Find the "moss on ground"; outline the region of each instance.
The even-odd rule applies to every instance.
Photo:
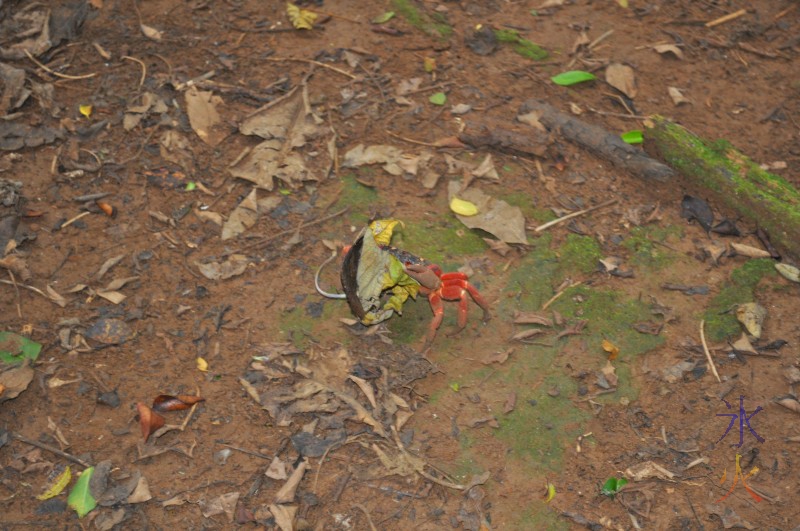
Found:
[[[435,12],[429,14],[421,10],[410,0],[392,0],[393,9],[411,25],[429,35],[434,36],[439,36],[446,39],[452,35],[453,30],[443,15]]]
[[[739,304],[754,302],[756,287],[764,277],[776,275],[773,260],[768,258],[750,260],[731,272],[730,282],[723,287],[718,295],[713,298],[703,316],[706,323],[706,334],[710,341],[721,341],[727,338],[737,335],[741,332],[741,327],[735,316],[734,307]]]
[[[683,231],[679,226],[660,227],[656,226],[639,226],[633,228],[621,244],[632,253],[631,262],[635,265],[656,271],[666,268],[682,255],[660,244],[682,237]]]
[[[522,38],[516,30],[495,30],[494,34],[498,41],[504,43],[512,44],[515,52],[524,57],[533,60],[540,61],[548,58],[549,54],[547,50],[529,40]]]
[[[397,227],[392,241],[393,245],[413,253],[441,266],[445,271],[451,264],[447,262],[454,259],[458,261],[456,265],[460,267],[466,257],[483,253],[487,248],[487,244],[483,241],[480,231],[467,229],[453,215],[446,215],[443,220],[435,222],[406,223],[402,226]]]
[[[377,191],[361,184],[356,179],[355,174],[349,173],[341,177],[342,191],[339,199],[335,205],[336,209],[351,207],[348,215],[351,222],[357,225],[361,224],[366,225],[369,220],[369,216],[367,212],[371,206],[375,204],[379,198]]]
[[[588,274],[596,270],[598,266],[599,261],[602,257],[600,246],[594,238],[570,233],[568,234],[565,243],[558,249],[560,269],[565,272],[574,272]]]

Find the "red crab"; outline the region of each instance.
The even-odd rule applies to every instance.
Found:
[[[440,267],[410,253],[393,247],[387,247],[389,251],[402,262],[406,273],[420,284],[420,292],[427,297],[434,315],[425,342],[427,346],[432,342],[443,319],[444,311],[443,301],[459,301],[458,316],[458,332],[466,326],[468,310],[467,292],[483,311],[483,323],[488,322],[491,318],[487,302],[474,286],[469,282],[466,274],[458,272],[443,273]]]

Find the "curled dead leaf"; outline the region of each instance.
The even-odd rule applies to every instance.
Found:
[[[748,333],[757,338],[761,337],[763,323],[767,315],[767,310],[762,306],[754,302],[737,305],[736,311],[736,317],[744,326]]]
[[[166,424],[165,423],[165,419],[146,405],[142,403],[137,403],[137,410],[139,414],[139,419],[143,437],[145,442],[149,439],[150,435]]]
[[[169,411],[176,411],[188,409],[193,405],[199,402],[205,401],[205,398],[199,396],[189,395],[178,395],[176,396],[163,394],[158,396],[154,399],[152,409],[157,412],[161,413]]]

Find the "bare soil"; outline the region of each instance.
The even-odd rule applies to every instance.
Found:
[[[646,529],[797,529],[798,413],[776,402],[797,392],[799,286],[772,272],[771,259],[708,255],[709,243],[761,246],[750,225],[737,238],[710,233],[680,217],[683,195],[711,196],[681,177],[662,183],[645,182],[575,147],[551,130],[546,154],[539,158],[493,150],[431,146],[458,134],[469,120],[514,126],[520,104],[534,97],[615,133],[641,128],[646,115],[664,114],[703,138],[725,139],[796,186],[800,185],[800,82],[797,78],[800,8],[796,1],[616,2],[473,2],[314,2],[304,7],[321,13],[312,30],[293,30],[283,2],[152,0],[138,3],[100,0],[91,3],[82,26],[36,57],[46,70],[24,56],[3,61],[25,72],[27,86],[52,86],[52,96],[35,91],[7,122],[61,131],[54,142],[3,151],[0,178],[22,182],[19,202],[1,207],[0,216],[19,218],[14,254],[30,268],[26,278],[0,270],[0,330],[24,335],[43,345],[28,389],[0,406],[0,528],[225,529],[239,527],[298,529]],[[458,303],[445,303],[445,321],[430,349],[422,348],[431,314],[425,298],[407,302],[403,313],[376,327],[349,326],[346,302],[322,298],[314,288],[314,271],[331,253],[322,240],[349,244],[370,218],[404,220],[393,243],[465,272],[490,303],[493,319],[484,325],[474,304],[465,330],[454,335]],[[228,219],[254,185],[229,173],[242,150],[262,142],[238,129],[261,106],[276,105],[293,90],[304,91],[324,133],[306,139],[295,149],[309,170],[305,179],[259,188],[262,211],[254,225],[227,241],[208,212]],[[448,208],[447,175],[444,153],[475,165],[491,153],[499,180],[475,179],[472,185],[523,209],[529,242],[501,255],[480,239],[492,235],[462,226]],[[38,501],[54,468],[85,469],[75,459],[94,465],[110,460],[109,486],[119,486],[141,473],[152,495],[146,502],[114,494],[81,520],[66,504],[69,487],[53,501]],[[390,175],[378,165],[342,168],[343,155],[357,145],[394,145],[412,158],[429,151],[438,183],[425,187],[422,174]],[[758,355],[730,353],[732,305],[755,301],[768,310],[759,347],[783,339],[787,345]],[[161,394],[203,396],[193,410],[164,413],[167,424],[186,425],[144,443],[136,409]],[[501,43],[487,56],[468,47],[478,26],[515,30],[550,53],[536,62]],[[220,119],[204,140],[188,117],[186,95],[194,87],[214,95]],[[638,90],[628,99],[603,80],[611,62],[632,66]],[[556,321],[526,344],[509,339],[531,325],[514,325],[517,313],[534,311]],[[287,499],[275,499],[287,480],[266,472],[275,457],[286,468],[308,467]],[[550,219],[612,199],[617,203],[538,233],[531,229]],[[202,267],[238,256],[247,265],[229,278],[210,280]],[[593,71],[598,80],[570,87],[556,86],[550,76],[569,70]],[[758,441],[745,423],[739,448],[739,422],[720,440],[741,398]],[[700,320],[711,318],[708,342],[721,382],[716,381],[700,344]],[[602,339],[622,349],[612,364],[620,382],[600,376],[609,356]],[[0,3],[0,21],[37,6],[31,1]],[[727,291],[750,270],[758,270],[749,295]],[[738,482],[729,498],[737,456],[758,501]],[[631,480],[615,497],[600,492],[611,476]],[[126,297],[117,304],[101,294],[114,279],[129,279],[115,290]],[[617,256],[628,275],[609,274],[597,262]],[[326,289],[339,289],[336,263],[321,275]],[[110,217],[83,195],[101,194],[116,213]],[[49,8],[61,17],[77,10],[72,3],[53,1]],[[314,399],[289,407],[308,385],[319,385]],[[0,44],[20,41],[19,28],[6,24]],[[696,295],[663,288],[665,283],[708,288]],[[376,396],[373,405],[350,375],[361,377]],[[397,87],[415,77],[422,82],[400,98]],[[709,28],[706,23],[742,9],[746,13]],[[667,87],[678,88],[689,101],[676,106]],[[653,50],[658,44],[673,44],[683,57]],[[380,26],[369,21],[392,9],[396,16]],[[717,219],[739,217],[712,203]],[[164,103],[135,113],[147,97]],[[447,94],[445,106],[428,101],[437,91]],[[62,307],[48,295],[48,286],[66,299]],[[472,107],[465,115],[452,112],[459,103]],[[228,493],[228,512],[214,509]],[[105,322],[128,329],[97,331]],[[635,331],[646,322],[654,334]],[[556,497],[544,500],[549,483]]]

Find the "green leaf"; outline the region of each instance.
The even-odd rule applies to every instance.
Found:
[[[395,11],[387,11],[373,19],[371,22],[374,24],[382,24],[387,22],[392,19],[395,15]]]
[[[604,484],[601,490],[602,494],[612,498],[629,482],[623,478],[618,479],[615,477],[610,477]]]
[[[0,361],[9,365],[16,365],[22,363],[26,358],[32,361],[36,360],[41,350],[42,345],[27,338],[11,332],[0,332]]]
[[[75,510],[79,517],[82,518],[96,507],[97,503],[90,491],[89,483],[95,467],[88,467],[81,475],[78,479],[70,492],[67,502],[70,507]]]
[[[641,144],[643,141],[643,130],[631,130],[621,134],[621,139],[625,142],[629,144]]]
[[[447,99],[445,93],[441,92],[439,92],[430,96],[429,100],[432,104],[439,105],[444,105]]]
[[[596,80],[596,76],[588,72],[582,71],[567,71],[550,78],[554,83],[561,86],[569,86],[588,81]]]
[[[186,192],[187,191],[194,191],[197,187],[196,183],[192,181],[188,181],[185,187]]]

